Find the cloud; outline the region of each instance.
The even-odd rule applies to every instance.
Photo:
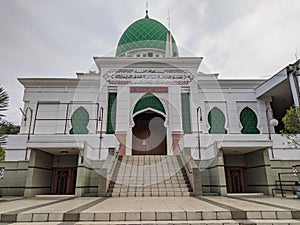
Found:
[[[297,1],[283,1],[264,1],[260,4],[258,4],[255,10],[233,19],[223,28],[207,34],[199,45],[198,49],[202,49],[203,54],[208,58],[213,70],[220,72],[222,77],[257,78],[266,75],[275,73],[281,68],[287,64],[293,62],[295,59],[293,54],[299,42],[299,32],[295,31],[294,27],[299,25],[300,17],[298,12],[299,4]]]

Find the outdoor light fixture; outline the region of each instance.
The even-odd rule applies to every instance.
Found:
[[[278,123],[279,123],[277,119],[274,118],[273,112],[271,108],[269,106],[266,110],[266,116],[268,123],[267,122],[268,127],[267,125],[268,129],[268,136],[269,140],[272,140],[271,135],[270,126],[274,127],[278,125]],[[272,145],[271,150],[272,157],[274,160],[274,156],[273,147]],[[270,119],[269,121],[269,116],[268,112],[271,111],[272,117],[271,121]]]
[[[273,119],[270,120],[270,125],[274,127],[278,125],[279,121],[278,123],[278,120],[273,118]]]

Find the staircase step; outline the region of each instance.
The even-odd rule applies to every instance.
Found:
[[[173,156],[165,156],[154,155],[150,156],[124,156],[119,158],[117,163],[110,183],[107,192],[112,194],[113,197],[120,197],[157,196],[189,196],[192,190],[184,168],[180,168],[182,164],[179,157]]]

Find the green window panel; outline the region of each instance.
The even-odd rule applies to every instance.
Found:
[[[182,93],[181,95],[182,113],[182,121],[184,134],[191,134],[191,125],[190,112],[190,108],[189,93]]]
[[[108,100],[108,105],[107,120],[107,124],[106,133],[109,134],[113,134],[115,133],[116,123],[116,117],[117,97],[117,93],[109,93]]]
[[[69,134],[88,134],[89,132],[89,130],[87,128],[89,121],[89,115],[87,111],[84,107],[79,107],[79,108],[75,110],[71,117],[71,124],[72,128],[70,129]]]
[[[208,122],[210,126],[209,133],[212,134],[227,134],[227,130],[225,128],[225,124],[226,120],[224,115],[222,111],[216,107],[215,107],[209,112],[208,117]]]
[[[151,93],[147,93],[139,100],[135,106],[133,113],[135,114],[137,112],[141,111],[145,109],[150,108],[157,110],[165,114],[165,110],[162,104],[158,98]]]
[[[257,129],[258,120],[256,115],[254,111],[248,107],[245,107],[240,114],[240,121],[243,127],[241,131],[242,134],[259,134],[260,132],[258,128]]]

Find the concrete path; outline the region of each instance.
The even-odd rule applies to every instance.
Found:
[[[300,224],[300,199],[291,199],[275,197],[224,197],[220,196],[206,197],[130,197],[108,198],[86,197],[76,198],[72,197],[59,198],[51,197],[27,198],[9,201],[0,202],[0,212],[2,224],[66,224],[64,225],[73,224]]]

